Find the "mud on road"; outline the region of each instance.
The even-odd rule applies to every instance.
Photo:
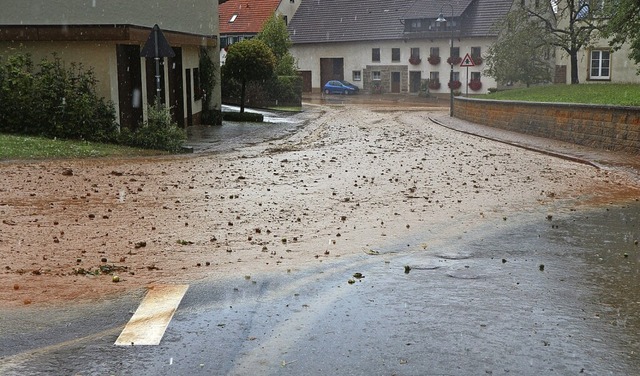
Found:
[[[355,253],[371,252],[417,233],[428,235],[432,242],[499,218],[507,222],[514,213],[526,213],[543,218],[581,206],[640,197],[640,190],[627,176],[614,170],[601,170],[446,129],[428,121],[430,116],[444,113],[438,109],[368,108],[361,105],[315,107],[313,119],[292,136],[223,153],[135,159],[102,159],[7,162],[0,164],[0,272],[2,276],[0,303],[4,308],[96,300],[108,295],[134,292],[157,283],[186,283],[196,280],[261,272],[286,273]],[[407,244],[408,250],[427,249],[429,244]]]

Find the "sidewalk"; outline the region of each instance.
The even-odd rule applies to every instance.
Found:
[[[445,115],[429,117],[434,122],[445,127],[458,131],[501,142],[561,158],[593,166],[600,169],[614,168],[626,170],[636,176],[634,180],[640,184],[640,154],[635,155],[591,148],[575,144],[491,127],[469,122]]]

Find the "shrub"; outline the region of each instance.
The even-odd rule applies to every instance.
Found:
[[[118,128],[115,119],[115,112],[112,102],[107,102],[96,94],[96,79],[91,69],[87,70],[80,64],[71,63],[68,69],[54,53],[53,60],[43,59],[38,65],[38,70],[34,69],[34,64],[29,54],[17,54],[8,57],[6,62],[0,62],[0,104],[0,131],[60,138],[105,142],[115,140]]]
[[[150,149],[165,150],[173,152],[180,151],[186,138],[186,132],[182,129],[178,127],[176,123],[172,121],[170,112],[168,108],[164,107],[157,108],[156,106],[149,105],[147,108],[147,121],[145,121],[133,132],[127,128],[121,129],[120,141],[126,145]]]
[[[242,113],[238,112],[223,112],[222,116],[224,120],[230,121],[247,122],[263,122],[264,118],[263,114],[247,112]]]
[[[96,80],[92,70],[87,70],[80,64],[71,63],[69,68],[65,67],[62,61],[54,53],[53,60],[43,59],[38,65],[38,70],[34,69],[34,64],[29,54],[17,54],[8,57],[6,62],[0,62],[0,103],[0,130],[12,133],[28,134],[69,139],[81,139],[93,141],[106,142],[115,140],[117,135],[117,125],[115,121],[115,112],[112,102],[107,102],[96,94]]]

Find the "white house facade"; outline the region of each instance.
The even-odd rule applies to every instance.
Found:
[[[289,30],[293,43],[291,52],[296,59],[307,91],[319,91],[328,80],[344,79],[367,91],[390,93],[417,93],[428,84],[431,93],[448,93],[451,69],[449,62],[453,62],[453,88],[462,93],[486,93],[488,88],[497,86],[495,80],[483,74],[484,67],[482,56],[498,36],[493,24],[508,12],[511,6],[511,0],[461,0],[455,3],[436,0],[417,0],[413,2],[371,0],[364,2],[351,2],[347,0],[335,0],[325,2],[303,1],[289,25]],[[462,61],[467,54],[471,59]],[[436,21],[442,15],[445,20]]]

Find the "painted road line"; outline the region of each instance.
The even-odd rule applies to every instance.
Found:
[[[138,308],[114,344],[120,346],[145,345],[159,345],[164,333],[189,286],[187,285],[158,285],[150,289]]]

